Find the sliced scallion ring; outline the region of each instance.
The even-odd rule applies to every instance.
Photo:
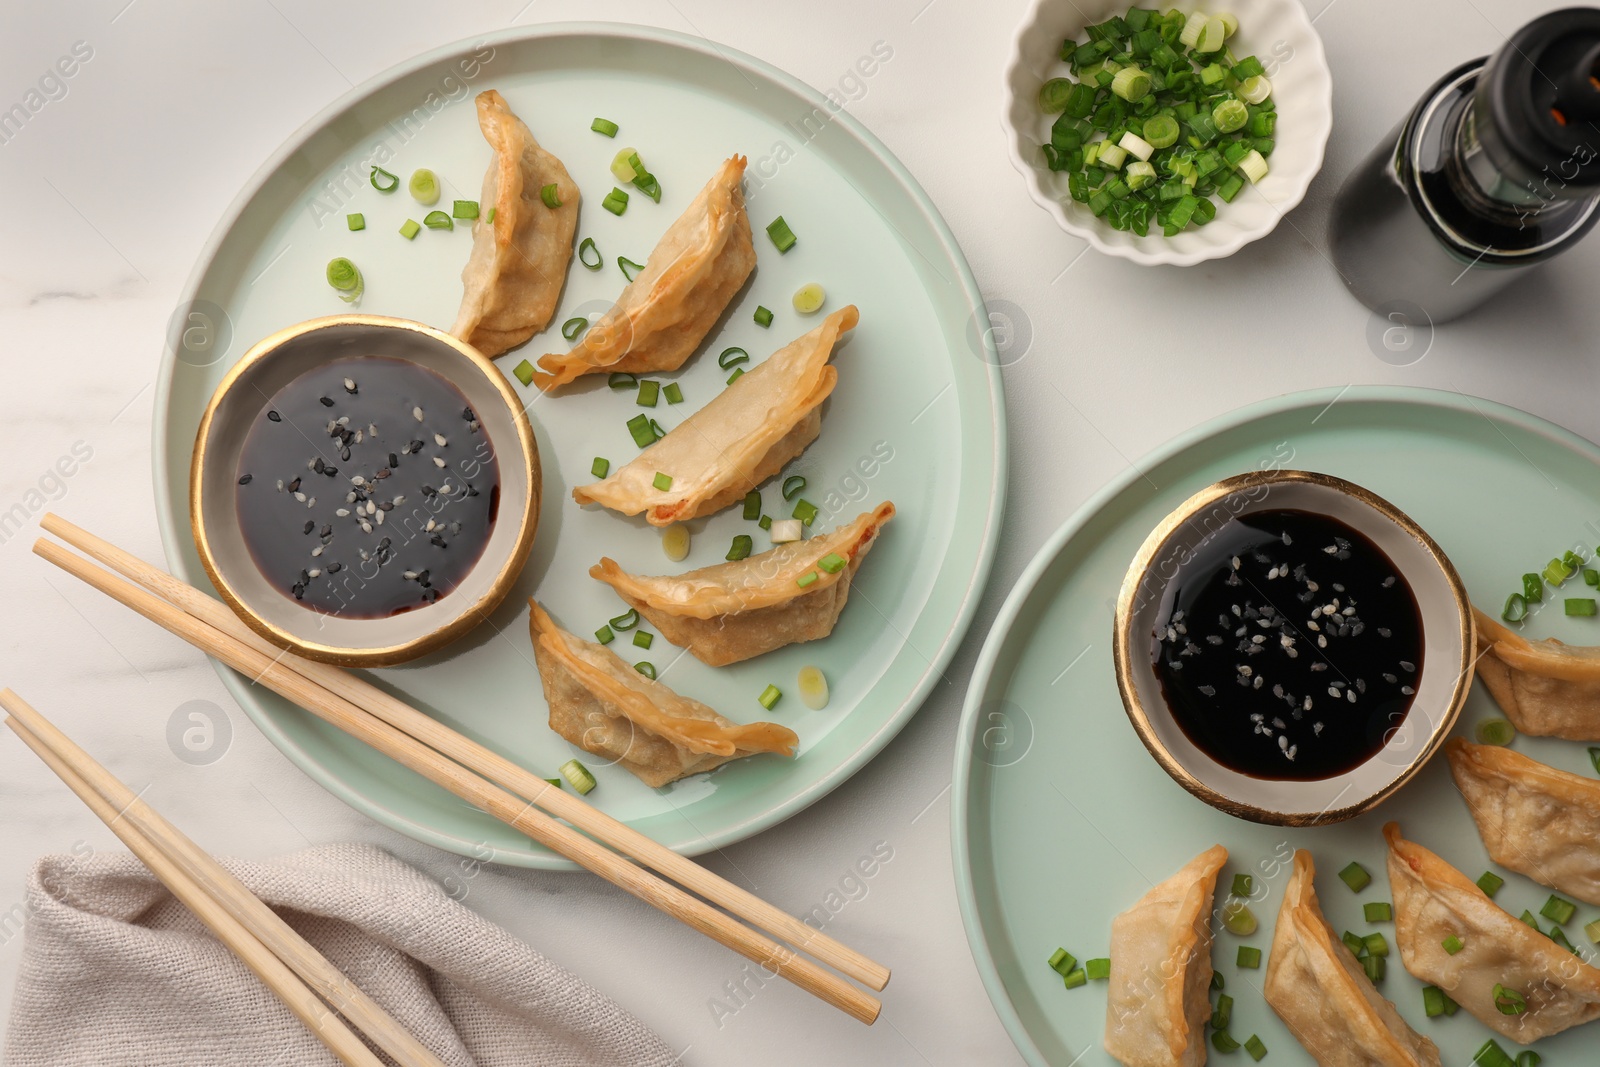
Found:
[[[634,669],[642,675],[653,680],[657,677],[656,669],[653,663],[649,661],[640,661],[634,665]]]
[[[644,264],[636,263],[624,257],[618,257],[618,265],[627,280],[631,282],[637,277],[638,273],[644,269]]]
[[[603,258],[592,238],[586,238],[580,243],[578,257],[583,266],[591,271],[599,271],[603,266]]]
[[[560,196],[557,184],[551,183],[542,187],[540,193],[541,200],[547,208],[554,209],[561,207],[563,203]]]
[[[749,557],[753,549],[753,538],[747,534],[734,535],[729,551],[724,558],[729,561],[739,561]]]
[[[636,150],[631,147],[624,147],[617,151],[610,165],[610,171],[619,182],[630,183],[634,180],[638,173],[632,163],[638,159]]]
[[[418,202],[424,205],[433,205],[439,198],[439,183],[434,172],[426,168],[419,168],[411,175],[408,186],[411,196]]]
[[[560,766],[559,773],[578,793],[585,795],[594,789],[597,783],[591,772],[577,759],[570,759]]]
[[[826,299],[826,293],[822,286],[816,283],[809,283],[798,289],[793,296],[792,303],[795,310],[802,314],[812,314],[821,309]]]
[[[453,230],[453,222],[449,214],[441,210],[435,210],[428,213],[423,220],[423,224],[430,229],[443,230]]]
[[[348,303],[354,303],[360,298],[364,290],[364,283],[361,273],[352,261],[344,257],[337,257],[328,262],[325,273],[328,284],[335,289],[340,298]]]
[[[718,357],[718,367],[725,370],[742,363],[747,362],[750,358],[747,352],[741,348],[735,347],[728,347]]]
[[[638,380],[634,375],[623,372],[612,372],[608,378],[608,385],[612,390],[633,389],[637,388]]]
[[[806,488],[807,481],[803,476],[796,475],[786,478],[782,486],[782,495],[785,501],[789,501]]]
[[[785,253],[797,243],[797,238],[781,215],[767,226],[767,232],[770,238],[780,253]]]
[[[640,618],[636,610],[631,609],[627,613],[608,620],[610,627],[617,632],[625,632],[634,628],[639,624]]]
[[[607,119],[596,116],[591,125],[591,130],[608,137],[615,137],[619,129],[618,124]]]
[[[369,178],[370,184],[378,191],[386,193],[394,191],[400,185],[398,176],[377,166],[372,166]]]
[[[562,336],[569,342],[573,341],[588,328],[588,318],[579,316],[568,319],[561,327]]]

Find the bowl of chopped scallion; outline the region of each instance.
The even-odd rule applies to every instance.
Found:
[[[1053,215],[1061,227],[1103,252],[1147,264],[1189,265],[1227,256],[1271,232],[1285,214],[1299,204],[1322,163],[1332,123],[1331,76],[1321,42],[1299,0],[1210,0],[1212,6],[1128,7],[1125,0],[1036,0],[1018,31],[1015,55],[1006,73],[1005,123],[1010,154],[1033,199]]]

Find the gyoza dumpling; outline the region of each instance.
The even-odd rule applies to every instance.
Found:
[[[1205,851],[1113,920],[1110,951],[1112,966],[1109,983],[1104,1048],[1127,1067],[1196,1067],[1206,1061],[1205,1024],[1211,1013],[1209,990],[1213,972],[1210,957],[1212,942],[1211,909],[1217,876],[1227,859],[1227,850],[1219,844]]]
[[[1333,931],[1321,911],[1313,883],[1314,869],[1311,853],[1302,849],[1295,852],[1293,869],[1276,922],[1266,976],[1265,999],[1321,1067],[1441,1067],[1440,1053],[1434,1043],[1414,1032],[1387,999],[1380,995],[1351,951]]]
[[[738,662],[790,644],[818,639],[830,635],[846,603],[853,577],[884,524],[894,515],[894,504],[887,502],[831,533],[781,545],[745,559],[697,569],[678,576],[640,576],[627,573],[608,557],[590,570],[591,576],[607,583],[672,644],[683,647],[712,667]],[[807,575],[815,575],[803,588],[797,583]]]
[[[480,129],[494,152],[482,185],[479,217],[473,225],[473,246],[462,276],[465,293],[451,333],[492,358],[524,342],[547,325],[557,306],[569,266],[579,207],[580,191],[559,159],[541,147],[497,91],[487,90],[476,97]],[[542,188],[554,183],[562,206],[552,209],[541,201]]]
[[[678,219],[665,232],[640,273],[625,287],[614,306],[590,327],[570,352],[542,355],[533,379],[543,389],[551,389],[592,373],[665,371],[677,369],[695,351],[757,264],[740,182],[748,160],[736,155],[726,161]]]
[[[572,490],[578,503],[597,503],[628,516],[645,512],[648,523],[661,526],[716,512],[741,499],[804,450],[820,433],[822,403],[835,387],[838,373],[828,362],[841,335],[858,323],[857,309],[851,304],[829,315],[825,321],[734,381],[694,414],[604,480]],[[672,479],[668,489],[657,489],[654,482],[659,473]]]
[[[1584,741],[1600,741],[1600,648],[1571,646],[1552,638],[1532,643],[1475,608],[1477,648],[1481,654],[1475,671],[1510,721],[1523,733]]]
[[[1437,986],[1486,1026],[1522,1045],[1600,1017],[1600,971],[1495,905],[1476,884],[1432,852],[1401,837],[1398,824],[1390,822],[1383,829],[1390,848],[1388,862],[1397,940],[1404,965],[1413,976]],[[1503,1014],[1496,1002],[1496,984],[1512,995],[1503,999],[1509,1008],[1520,996],[1526,1009],[1516,1014]],[[1447,938],[1459,939],[1462,947],[1452,955],[1443,945]]]
[[[1453,776],[1469,808],[1491,858],[1500,865],[1523,874],[1566,895],[1593,904],[1600,904],[1600,781],[1552,768],[1506,748],[1473,744],[1456,737],[1445,745]]]
[[[792,756],[799,739],[791,729],[769,722],[738,725],[702,704],[677,694],[664,684],[646,677],[602,645],[580,639],[557,627],[540,605],[530,598],[530,624],[536,660],[549,709],[549,725],[560,736],[591,753],[616,762],[651,787],[660,787],[685,776],[706,771],[732,760],[761,752]]]

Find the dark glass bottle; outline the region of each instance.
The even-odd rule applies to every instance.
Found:
[[[1438,322],[1462,315],[1535,265],[1551,259],[1576,243],[1600,218],[1600,8],[1571,8],[1549,13],[1523,27],[1492,56],[1461,65],[1435,84],[1405,119],[1347,179],[1336,200],[1330,230],[1332,257],[1348,288],[1367,306],[1384,313],[1397,307]]]

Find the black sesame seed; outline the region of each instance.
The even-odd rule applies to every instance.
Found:
[[[330,563],[326,569],[329,574],[336,573],[343,569],[343,564],[339,562]]]
[[[291,492],[295,492],[299,490],[301,483],[301,479],[297,477],[286,486],[287,491]]]
[[[322,473],[325,468],[325,464],[320,456],[314,459],[312,468],[315,473]]]
[[[391,502],[384,501],[377,504],[378,509],[385,512],[393,510],[394,504]]]
[[[429,584],[430,569],[425,569],[417,573],[416,580],[421,584],[425,586]]]
[[[332,528],[331,524],[326,524],[321,527],[320,536],[325,537],[329,537],[332,532]]]
[[[237,484],[240,485],[248,485],[253,479],[253,475],[248,473],[239,477]]]
[[[329,397],[324,396],[319,398],[319,402],[326,407],[333,407],[335,402]]]
[[[388,549],[392,544],[392,539],[385,535],[378,544],[379,549]]]
[[[304,534],[310,534],[316,525],[314,521],[308,520],[305,524],[303,531]]]
[[[338,475],[338,468],[334,466],[325,466],[322,473],[330,477]]]
[[[391,468],[395,468],[399,467],[398,456],[392,452],[388,454],[388,466]]]
[[[267,417],[270,421],[277,422],[281,422],[283,417],[275,410],[269,410],[267,413]]]
[[[468,422],[475,421],[475,417],[471,407],[463,408],[462,414],[462,418]]]
[[[386,479],[391,476],[391,471],[387,468],[381,468],[375,473],[375,478],[379,480]]]
[[[294,597],[298,600],[302,599],[306,588],[301,584],[297,584],[293,586],[291,591]]]
[[[431,486],[425,484],[421,486],[421,490],[425,496],[433,496],[437,494],[437,490]]]
[[[430,543],[441,548],[446,547],[446,543],[439,534],[435,533],[430,539]]]
[[[407,450],[412,453],[415,453],[420,451],[424,443],[419,439],[408,442]]]
[[[349,461],[351,458],[351,452],[350,447],[346,446],[341,448],[340,453],[340,457],[342,461]]]
[[[310,576],[308,571],[303,568],[300,572],[300,583],[302,586],[310,582]]]

